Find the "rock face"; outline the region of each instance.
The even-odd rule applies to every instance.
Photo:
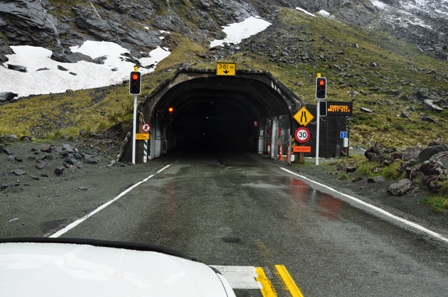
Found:
[[[446,32],[448,10],[441,4],[442,0],[427,1],[424,7],[413,1],[384,0],[375,2],[376,6],[370,1],[357,0],[353,1],[330,0],[324,1],[293,0],[289,1],[275,0],[259,1],[239,0],[217,1],[208,0],[184,1],[176,0],[164,1],[135,0],[126,2],[114,0],[110,1],[100,0],[81,1],[74,5],[65,1],[35,0],[8,0],[0,2],[0,28],[4,38],[0,40],[0,62],[7,62],[6,54],[11,54],[10,45],[24,45],[43,46],[53,51],[55,59],[59,61],[70,61],[77,58],[72,56],[69,47],[82,44],[86,39],[116,42],[129,49],[133,56],[138,57],[141,53],[170,42],[169,38],[159,40],[160,30],[165,30],[180,33],[200,43],[204,44],[222,35],[220,26],[241,21],[250,16],[260,16],[270,21],[274,20],[276,11],[281,7],[294,8],[299,7],[313,13],[323,10],[327,11],[335,18],[346,23],[371,27],[386,31],[400,38],[404,38],[420,46],[423,50],[436,53],[441,58],[447,58],[448,35],[441,32]],[[314,57],[302,57],[307,60]]]
[[[385,5],[378,5],[379,10],[378,19],[371,23],[370,26],[387,32],[399,38],[403,38],[420,47],[422,51],[432,52],[437,56],[445,60],[448,56],[447,45],[448,47],[448,36],[441,32],[446,32],[448,27],[448,7],[441,1],[420,1],[412,0],[408,1],[392,0],[376,1]]]

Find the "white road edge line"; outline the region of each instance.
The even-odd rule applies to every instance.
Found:
[[[399,222],[418,231],[422,232],[432,237],[445,243],[448,243],[448,239],[440,234],[426,228],[420,225],[397,216],[390,213],[380,208],[347,194],[338,191],[328,186],[315,181],[302,175],[296,173],[285,168],[279,167],[280,169],[298,177],[311,183],[319,186],[326,189],[338,194],[347,199],[353,201],[352,205],[356,206],[358,204],[363,206],[388,218]]]
[[[110,205],[121,198],[128,193],[143,183],[147,182],[150,179],[156,175],[154,173],[146,178],[128,188],[113,199],[103,204],[88,214],[82,217],[71,223],[62,229],[48,236],[50,238],[57,238],[74,228],[86,220],[90,217],[94,215]],[[157,175],[163,171],[172,165],[170,164],[157,171]]]

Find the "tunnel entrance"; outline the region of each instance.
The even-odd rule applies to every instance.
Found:
[[[136,141],[136,163],[141,163],[172,151],[218,150],[254,152],[277,155],[279,147],[271,143],[285,143],[285,150],[289,142],[293,123],[292,112],[298,110],[302,105],[301,100],[271,75],[265,71],[237,70],[235,76],[218,76],[215,70],[205,69],[179,69],[172,77],[164,82],[147,98],[138,106],[139,122],[150,123],[150,140],[146,142],[142,141]],[[131,161],[132,151],[131,138],[121,158],[122,161]],[[141,132],[139,126],[136,133]]]
[[[163,135],[167,140],[167,151],[176,150],[194,150],[203,149],[226,150],[257,151],[260,134],[260,123],[264,126],[272,117],[286,116],[287,120],[286,126],[289,126],[289,106],[276,90],[259,78],[267,79],[268,75],[257,73],[238,73],[238,77],[217,77],[214,73],[196,72],[183,72],[181,76],[183,81],[170,88],[153,107],[152,118],[159,118],[162,129]],[[297,105],[300,101],[296,100],[293,105]]]
[[[172,77],[164,82],[147,98],[138,106],[139,116],[136,133],[141,133],[141,122],[150,124],[150,141],[136,141],[136,163],[142,163],[173,151],[179,151],[218,150],[251,152],[268,155],[275,160],[280,155],[286,156],[291,149],[291,139],[298,124],[293,118],[294,114],[303,106],[303,101],[294,94],[268,72],[264,71],[237,70],[235,76],[221,76],[211,69],[189,69],[177,70]],[[121,161],[130,162],[132,158],[132,139],[130,139],[121,157]]]

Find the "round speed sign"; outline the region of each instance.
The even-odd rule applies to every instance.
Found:
[[[297,128],[294,135],[296,140],[300,143],[305,143],[310,139],[311,135],[309,129],[305,127],[301,127]]]

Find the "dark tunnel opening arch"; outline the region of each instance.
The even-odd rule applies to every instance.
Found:
[[[151,123],[150,140],[146,145],[141,141],[136,141],[136,162],[140,163],[160,156],[173,150],[207,150],[212,149],[239,150],[269,154],[273,158],[277,157],[279,146],[270,144],[277,143],[287,146],[291,136],[292,130],[296,125],[293,118],[294,113],[303,105],[302,101],[268,72],[260,71],[238,70],[234,77],[221,77],[216,75],[215,71],[205,69],[180,69],[169,79],[164,82],[151,93],[138,107],[139,113],[145,122]],[[130,149],[129,144],[122,156],[122,161],[129,161]],[[168,110],[169,106],[175,108],[171,114]]]

